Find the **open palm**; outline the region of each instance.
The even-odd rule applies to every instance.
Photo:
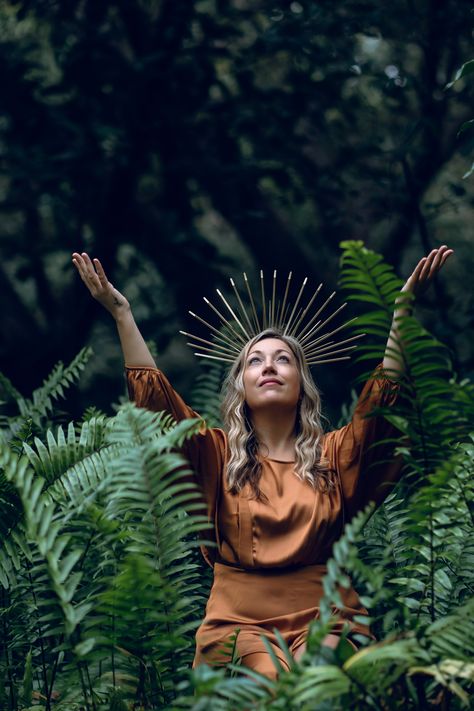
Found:
[[[416,297],[425,291],[429,287],[432,282],[434,277],[443,266],[448,258],[453,254],[454,250],[449,248],[445,244],[440,247],[432,250],[429,255],[421,259],[408,279],[402,289],[402,292],[408,292],[412,294]]]
[[[80,254],[75,252],[72,256],[72,260],[82,280],[93,297],[103,305],[114,316],[121,310],[130,308],[129,302],[113,285],[108,279],[99,259],[91,260],[87,253]]]

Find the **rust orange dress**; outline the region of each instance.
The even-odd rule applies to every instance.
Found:
[[[365,385],[350,424],[324,435],[323,453],[334,473],[336,485],[325,493],[317,491],[294,475],[293,463],[263,457],[260,485],[267,501],[256,501],[245,487],[237,496],[228,492],[224,476],[227,453],[227,438],[224,430],[205,428],[188,443],[186,452],[202,490],[216,546],[202,551],[214,570],[214,579],[204,619],[196,634],[196,651],[194,663],[218,663],[222,658],[222,646],[238,628],[237,651],[243,664],[272,675],[264,659],[270,660],[260,636],[265,634],[283,665],[288,668],[272,629],[277,628],[293,653],[305,640],[309,624],[319,614],[318,602],[322,595],[322,580],[333,543],[340,537],[345,523],[371,500],[381,503],[400,474],[400,463],[387,448],[387,444],[373,445],[391,434],[391,425],[381,416],[367,417],[374,407],[393,404],[398,386],[385,377],[380,366]],[[173,389],[164,375],[155,368],[126,367],[126,373],[130,397],[137,405],[154,411],[167,410],[178,420],[198,416]],[[336,624],[333,631],[336,635],[347,622],[352,632],[368,633],[368,628],[353,621],[353,616],[366,613],[353,588],[343,592],[344,609],[335,610]]]

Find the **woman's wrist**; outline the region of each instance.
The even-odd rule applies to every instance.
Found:
[[[402,288],[401,292],[397,297],[395,301],[395,310],[398,315],[411,315],[413,309],[415,297],[412,291],[408,289]]]
[[[118,326],[123,325],[134,322],[134,319],[130,305],[127,301],[126,303],[114,303],[113,308],[109,308],[109,310],[112,315]]]

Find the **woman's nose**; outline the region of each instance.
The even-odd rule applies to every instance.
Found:
[[[276,370],[274,362],[271,358],[269,358],[265,360],[263,367],[263,372],[275,372]]]

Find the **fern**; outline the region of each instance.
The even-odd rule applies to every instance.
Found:
[[[11,631],[6,641],[13,694],[19,695],[27,648],[16,640],[27,638],[31,646],[36,689],[50,702],[55,684],[67,709],[81,702],[93,707],[98,691],[107,697],[111,687],[121,686],[123,674],[136,679],[130,698],[161,705],[174,697],[177,674],[183,675],[192,655],[193,631],[197,624],[196,608],[201,603],[198,567],[190,560],[190,545],[199,546],[199,532],[207,526],[195,486],[178,451],[199,426],[197,420],[175,424],[169,416],[154,414],[128,406],[111,420],[101,417],[84,422],[78,430],[71,423],[66,431],[59,427],[55,436],[48,430],[45,441],[37,437],[20,458],[4,443],[0,457],[5,479],[14,485],[23,509],[23,518],[11,529],[0,551],[2,579],[9,597],[2,610]],[[67,678],[79,679],[80,687],[64,684]],[[13,634],[15,620],[21,620],[17,632]],[[17,568],[13,586],[11,568]]]
[[[64,397],[66,389],[79,379],[80,375],[84,369],[92,354],[92,349],[87,347],[82,349],[66,368],[61,362],[56,365],[41,387],[33,391],[31,398],[23,398],[17,393],[15,397],[19,410],[21,416],[30,418],[35,423],[39,425],[48,415],[53,409],[55,401]]]
[[[7,396],[7,400],[1,404],[14,405],[18,410],[18,414],[7,418],[0,418],[0,424],[3,429],[3,438],[9,441],[20,438],[24,441],[30,437],[33,430],[39,436],[46,425],[51,424],[48,418],[52,412],[58,399],[64,397],[67,389],[78,380],[92,354],[92,350],[87,347],[81,350],[67,367],[60,362],[56,365],[41,387],[34,390],[30,398],[23,397],[4,375],[0,373],[0,387]],[[25,429],[29,432],[28,437],[24,433]]]
[[[124,708],[229,709],[408,710],[421,711],[442,700],[452,711],[467,708],[473,681],[474,620],[474,465],[474,389],[470,382],[458,379],[443,346],[410,317],[400,320],[406,374],[399,403],[384,414],[403,433],[397,448],[405,462],[406,476],[375,514],[370,508],[353,519],[336,545],[328,565],[319,617],[311,627],[304,659],[295,663],[281,639],[280,645],[291,667],[274,682],[236,664],[235,648],[229,645],[229,663],[220,669],[200,668],[190,671],[194,631],[201,617],[205,597],[204,572],[196,550],[208,525],[192,475],[180,452],[188,437],[196,435],[199,422],[175,423],[164,413],[155,414],[126,405],[114,419],[90,409],[79,424],[54,425],[54,404],[81,369],[81,357],[69,370],[59,367],[32,399],[23,399],[19,414],[5,422],[0,451],[0,708],[16,711],[33,700],[45,709],[98,711]],[[358,243],[345,243],[342,278],[352,297],[366,305],[357,327],[371,335],[360,351],[363,360],[380,360],[401,282],[381,259]],[[360,638],[361,649],[355,653],[345,640],[347,628],[336,651],[322,646],[349,580],[356,583],[378,641]],[[211,366],[198,385],[192,405],[215,426],[221,374]],[[3,396],[9,408],[19,395],[3,380]]]
[[[191,395],[191,402],[193,409],[203,417],[209,427],[222,427],[220,410],[221,390],[223,380],[225,372],[225,365],[219,362],[206,363],[201,364],[201,371],[198,375],[193,389]]]

